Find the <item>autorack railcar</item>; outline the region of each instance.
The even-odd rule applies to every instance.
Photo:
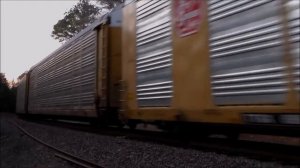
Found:
[[[119,105],[119,82],[121,78],[121,71],[120,67],[121,61],[121,9],[116,9],[109,14],[104,16],[72,38],[43,60],[31,68],[27,75],[26,80],[28,92],[26,101],[19,102],[17,106],[23,106],[27,104],[28,108],[22,112],[33,115],[38,115],[63,117],[79,117],[109,119],[118,119],[117,112]],[[24,87],[18,87],[18,97],[21,96]]]
[[[156,124],[162,127],[168,125],[176,125],[203,126],[211,131],[220,131],[228,133],[243,132],[257,132],[293,135],[299,135],[300,125],[300,117],[299,106],[300,101],[299,56],[299,0],[228,1],[216,0],[175,0],[171,1],[163,0],[127,0],[118,14],[110,14],[107,19],[85,30],[40,63],[32,68],[29,75],[28,113],[90,117],[98,117],[103,116],[101,111],[106,111],[112,118],[120,120],[132,126],[138,123],[146,122]],[[122,23],[117,28],[113,28],[113,21],[117,16]]]

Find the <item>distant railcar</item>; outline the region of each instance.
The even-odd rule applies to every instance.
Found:
[[[28,74],[28,102],[28,109],[23,111],[20,109],[19,113],[24,113],[40,115],[67,116],[89,117],[91,118],[108,116],[117,118],[117,111],[119,107],[119,88],[118,84],[121,78],[121,27],[121,10],[116,9],[115,11],[103,17],[81,32],[32,68]],[[18,98],[23,96],[24,88],[22,82],[18,89]]]
[[[123,5],[84,30],[31,69],[18,88],[18,113],[55,116],[75,116],[85,118],[97,118],[101,122],[121,121],[133,127],[138,123],[146,122],[156,124],[162,128],[181,125],[204,129],[196,129],[199,133],[208,131],[232,134],[242,132],[269,133],[291,135],[300,135],[300,93],[299,32],[300,26],[299,1],[295,0],[228,1],[216,0],[179,0],[169,1],[127,0]]]

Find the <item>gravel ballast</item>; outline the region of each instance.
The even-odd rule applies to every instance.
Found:
[[[156,168],[161,167],[168,167],[172,168],[185,167],[241,167],[245,168],[262,167],[278,168],[283,167],[297,167],[284,165],[277,162],[264,162],[243,157],[237,156],[229,156],[212,152],[204,152],[197,150],[180,148],[166,145],[127,139],[124,137],[119,137],[95,134],[49,126],[16,119],[21,126],[33,135],[50,144],[65,151],[93,162],[106,168],[113,168],[150,167]],[[32,141],[27,145],[39,146],[36,142]],[[47,149],[40,147],[40,152],[47,152]],[[48,161],[53,162],[52,158],[45,158],[44,162]],[[12,126],[8,126],[14,131],[12,132],[18,132]],[[5,157],[2,153],[3,150],[1,148],[1,158]],[[29,139],[24,137],[25,141],[29,141]],[[17,145],[22,146],[22,143]],[[17,136],[15,138],[20,139]],[[4,151],[8,152],[7,149]]]
[[[0,138],[0,167],[3,168],[62,168],[74,168],[74,165],[70,165],[69,163],[57,158],[51,150],[39,144],[33,140],[29,137],[22,133],[13,125],[8,121],[14,119],[10,117],[10,115],[0,113],[0,133],[1,131]]]

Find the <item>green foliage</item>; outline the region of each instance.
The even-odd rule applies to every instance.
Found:
[[[76,5],[67,12],[65,12],[65,17],[57,22],[57,24],[55,24],[53,28],[52,34],[51,36],[55,39],[59,40],[59,42],[65,41],[71,38],[76,34],[89,25],[95,20],[101,9],[92,4],[87,0],[80,0]]]
[[[67,12],[65,12],[65,14],[64,18],[60,20],[53,26],[52,37],[60,42],[66,41],[67,40],[71,38],[76,34],[89,25],[93,22],[95,21],[95,20],[104,9],[109,10],[113,8],[122,2],[124,0],[96,0],[96,3],[100,5],[101,6],[99,6],[95,4],[91,4],[89,0],[80,0],[76,5]]]
[[[11,111],[11,112],[15,111],[16,92],[16,87],[13,81],[12,87],[10,88],[8,83],[6,79],[4,74],[2,73],[0,73],[0,112],[6,112]]]
[[[123,2],[123,0],[97,0],[98,3],[103,6],[103,8],[111,9],[115,7],[119,4]]]

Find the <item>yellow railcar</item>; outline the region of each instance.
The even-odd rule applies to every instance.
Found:
[[[228,125],[259,125],[275,127],[299,128],[300,121],[299,102],[299,1],[286,0],[240,1],[230,1],[204,0],[194,1],[190,0],[154,1],[141,0],[128,2],[123,9],[123,19],[122,36],[123,42],[122,69],[122,101],[122,113],[125,119],[139,121],[153,121],[202,123]]]

